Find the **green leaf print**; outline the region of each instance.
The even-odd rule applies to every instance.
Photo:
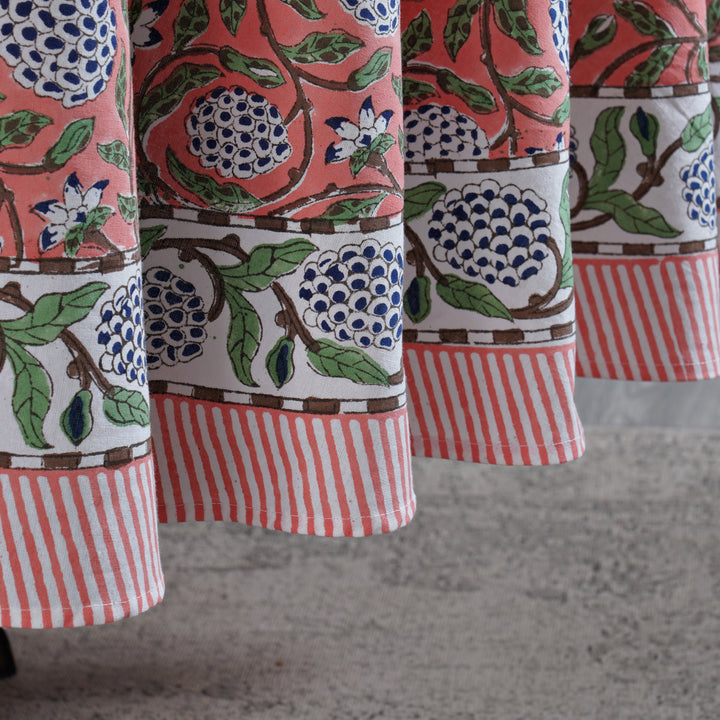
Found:
[[[83,118],[70,122],[64,129],[56,143],[52,145],[43,158],[43,164],[50,172],[63,167],[70,159],[84,150],[89,144],[93,134],[95,118]]]
[[[367,198],[355,198],[340,200],[330,205],[320,217],[331,220],[338,224],[349,223],[356,221],[360,218],[372,217],[379,206],[387,196],[387,192]]]
[[[263,244],[255,246],[251,251],[246,261],[235,265],[217,267],[226,285],[230,285],[238,291],[256,292],[267,288],[273,281],[282,276],[292,272],[313,252],[318,249],[315,245],[305,239],[299,238],[286,241],[280,244]]]
[[[136,425],[146,428],[150,423],[150,411],[148,403],[142,392],[127,389],[114,385],[103,399],[103,412],[108,421],[117,426],[125,426]]]
[[[496,0],[495,6],[495,14],[498,27],[503,33],[517,42],[525,52],[531,55],[541,55],[542,51],[538,41],[537,33],[528,16],[527,0]]]
[[[204,0],[185,0],[178,12],[174,27],[174,36],[173,51],[176,52],[201,35],[208,29],[209,23],[209,16],[208,9]]]
[[[570,115],[571,100],[569,94],[567,94],[560,106],[554,112],[551,119],[553,125],[558,126],[562,125],[569,119]]]
[[[701,78],[706,81],[710,79],[710,71],[708,61],[709,60],[708,47],[706,43],[703,43],[699,48],[697,62],[697,71]]]
[[[155,242],[163,236],[167,231],[167,225],[154,225],[156,226],[145,227],[141,227],[140,232],[140,241],[141,255],[143,259],[147,256]]]
[[[598,117],[590,143],[595,161],[595,168],[589,186],[590,195],[607,190],[618,178],[625,164],[626,158],[626,144],[620,130],[620,123],[625,111],[623,107],[606,108]]]
[[[123,219],[127,222],[132,222],[136,219],[138,210],[137,199],[134,195],[126,195],[118,193],[117,199],[118,201],[118,208]]]
[[[16,422],[27,445],[36,449],[47,449],[51,447],[45,438],[43,432],[43,423],[50,407],[51,388],[50,379],[40,362],[19,344],[7,336],[5,342],[5,352],[14,374],[13,392],[11,403]]]
[[[440,88],[447,92],[455,95],[465,102],[470,108],[479,113],[490,113],[496,110],[496,103],[492,94],[485,88],[481,86],[461,79],[449,70],[444,69],[437,72],[437,78]]]
[[[392,57],[392,48],[381,48],[374,53],[365,65],[350,74],[348,80],[348,89],[352,91],[358,91],[363,90],[386,76],[390,68]]]
[[[235,376],[242,384],[256,388],[257,384],[253,379],[251,369],[252,361],[256,354],[260,343],[261,331],[260,320],[253,306],[244,298],[242,294],[231,285],[226,285],[226,298],[230,311],[230,320],[227,338],[227,350]]]
[[[404,216],[404,220],[408,222],[424,216],[433,206],[447,191],[447,187],[442,183],[435,181],[430,181],[414,187],[406,189],[405,195]]]
[[[98,153],[102,159],[124,171],[129,172],[130,166],[130,156],[128,148],[125,143],[119,140],[111,141],[113,142],[98,145]]]
[[[682,233],[669,224],[658,210],[643,205],[633,198],[631,194],[621,190],[609,190],[609,191],[592,195],[585,204],[585,209],[592,209],[610,214],[618,225],[627,232],[637,234],[646,234],[666,238],[674,238]]]
[[[285,84],[285,79],[277,65],[267,59],[246,56],[229,46],[224,46],[219,50],[218,55],[220,61],[225,68],[250,78],[263,88],[275,88]]]
[[[144,97],[140,98],[138,129],[142,138],[154,123],[173,112],[189,92],[208,84],[221,75],[220,71],[212,65],[201,65],[190,63],[183,63],[174,70],[166,81],[150,90]]]
[[[562,261],[562,266],[561,281],[559,289],[573,287],[574,283],[572,261],[571,222],[571,209],[569,191],[569,185],[570,173],[569,169],[565,176],[561,192],[561,200],[559,209],[560,215],[564,230],[565,240],[565,246]]]
[[[120,65],[115,90],[115,100],[118,113],[127,134],[129,130],[128,125],[128,120],[126,107],[127,89],[127,72],[126,53],[123,47],[121,54]]]
[[[383,156],[395,143],[393,136],[387,133],[382,133],[375,138],[370,144],[369,149],[371,153],[376,153]]]
[[[315,0],[279,0],[283,3],[291,7],[304,18],[311,21],[320,20],[325,17],[325,13],[320,12],[317,7]]]
[[[564,85],[563,84],[555,71],[551,68],[527,67],[518,74],[513,76],[499,76],[504,88],[511,93],[523,95],[536,95],[544,98],[548,98]]]
[[[403,103],[410,104],[420,102],[438,94],[436,88],[430,83],[407,76],[402,81]]]
[[[356,177],[361,170],[367,165],[371,152],[368,147],[364,147],[355,151],[350,158],[350,169],[353,177]]]
[[[390,377],[387,371],[367,354],[359,349],[344,347],[332,341],[320,339],[314,349],[308,350],[308,358],[313,367],[322,375],[330,377],[344,378],[358,384],[390,386]]]
[[[220,0],[219,7],[222,20],[225,26],[233,36],[237,35],[239,25],[247,10],[247,0]]]
[[[364,46],[363,42],[358,38],[341,31],[317,32],[309,34],[299,43],[293,46],[282,46],[286,56],[295,62],[303,64],[321,63],[330,64],[337,64],[344,61],[352,54]]]
[[[166,160],[171,174],[180,185],[211,206],[223,211],[231,213],[240,213],[254,208],[261,204],[260,201],[240,186],[232,183],[220,183],[210,176],[199,173],[187,168],[169,147],[166,152]]]
[[[720,0],[710,0],[707,10],[707,26],[709,35],[711,36],[720,31],[719,24],[720,26]]]
[[[407,62],[424,53],[430,50],[433,44],[432,25],[428,10],[424,10],[411,21],[403,32],[401,40],[403,62]]]
[[[488,317],[501,318],[512,321],[512,315],[502,302],[485,286],[479,283],[469,281],[456,275],[448,274],[444,276],[446,284],[437,283],[436,291],[443,301],[455,308],[473,311]]]
[[[44,345],[55,340],[64,329],[77,322],[85,319],[100,298],[108,288],[108,284],[101,282],[91,282],[71,291],[63,293],[51,293],[41,296],[30,311],[19,318],[0,322],[0,328],[7,339],[23,345]]]
[[[596,51],[610,44],[614,39],[617,33],[617,19],[614,15],[606,14],[601,14],[594,17],[588,24],[585,31],[575,44],[574,49],[574,55],[578,58],[589,56]]]
[[[444,43],[450,57],[455,61],[460,50],[465,44],[470,36],[473,18],[478,12],[480,5],[480,0],[458,0],[448,12],[448,17],[444,32]]]
[[[639,64],[625,80],[625,86],[629,88],[651,87],[656,84],[664,71],[671,66],[673,60],[679,49],[679,45],[672,45],[670,46],[662,46],[653,50],[648,58]]]
[[[648,3],[637,0],[615,0],[614,7],[618,15],[629,21],[639,33],[659,39],[665,39],[677,36],[671,25],[657,14]]]
[[[21,147],[30,144],[41,130],[52,122],[50,117],[28,110],[22,110],[6,115],[0,116],[0,149],[13,146]]]
[[[708,140],[712,136],[714,129],[714,118],[712,104],[709,104],[703,113],[692,117],[684,129],[682,135],[682,141],[683,149],[689,152],[694,152],[701,148]]]

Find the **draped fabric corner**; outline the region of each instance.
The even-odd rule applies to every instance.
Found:
[[[366,536],[402,528],[415,514],[410,455],[502,464],[555,465],[581,456],[585,439],[572,397],[576,375],[633,380],[695,380],[720,375],[714,139],[720,115],[712,94],[720,28],[720,0],[574,0],[402,0],[328,0],[0,0],[0,395],[8,416],[0,452],[0,626],[49,627],[98,624],[137,614],[161,601],[164,589],[157,539],[157,522],[223,520],[323,536]]]

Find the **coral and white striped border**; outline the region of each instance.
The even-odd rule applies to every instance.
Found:
[[[563,463],[580,457],[584,451],[584,437],[573,399],[575,364],[574,341],[549,348],[526,347],[482,348],[404,344],[410,408],[410,427],[414,455],[505,465],[542,465]]]
[[[226,520],[290,532],[326,536],[362,536],[389,532],[407,524],[416,511],[410,464],[410,448],[406,409],[372,415],[317,415],[198,400],[169,395],[152,396],[154,441],[158,472],[159,521]]]
[[[718,283],[718,253],[714,251],[689,257],[620,259],[575,257],[575,277],[578,336],[578,374],[587,377],[650,381],[679,381],[708,379],[720,376],[720,313]]]
[[[152,458],[146,457],[114,470],[96,467],[93,471],[51,472],[0,470],[0,626],[30,628],[68,627],[107,623],[144,612],[162,599],[164,587],[158,549],[156,503]]]

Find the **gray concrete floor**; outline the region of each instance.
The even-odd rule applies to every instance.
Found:
[[[437,461],[415,463],[419,510],[411,527],[392,535],[359,541],[295,537],[225,524],[164,527],[161,538],[168,599],[144,616],[106,627],[50,631],[10,631],[20,675],[0,684],[0,718],[16,720],[413,720],[718,720],[720,706],[720,431],[588,428],[589,454],[582,460],[562,468],[492,468]]]

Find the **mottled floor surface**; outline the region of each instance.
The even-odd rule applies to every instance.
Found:
[[[410,720],[719,720],[720,709],[720,434],[658,430],[605,430],[588,428],[589,453],[583,460],[559,469],[499,469],[425,460],[415,464],[419,511],[411,527],[391,536],[352,541],[295,537],[221,524],[166,527],[161,535],[168,599],[145,616],[108,627],[53,631],[9,631],[20,670],[18,677],[0,684],[0,717],[21,720],[285,720]]]

